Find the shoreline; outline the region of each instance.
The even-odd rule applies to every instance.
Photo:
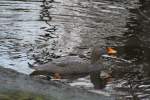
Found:
[[[27,92],[35,94],[43,95],[47,97],[51,96],[49,97],[55,98],[55,100],[116,100],[114,96],[106,96],[98,94],[95,94],[87,91],[83,89],[78,88],[69,86],[56,81],[48,81],[40,79],[32,78],[27,75],[23,74],[22,74],[11,69],[5,68],[1,68],[0,66],[0,94],[5,91],[10,91],[8,92],[14,91],[18,91]],[[48,99],[46,100],[50,100],[52,99]]]

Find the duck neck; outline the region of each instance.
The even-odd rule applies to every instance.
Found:
[[[91,64],[93,64],[99,61],[100,59],[100,53],[99,48],[94,48],[91,54]]]

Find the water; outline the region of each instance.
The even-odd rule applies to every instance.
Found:
[[[27,73],[31,72],[31,69],[28,68],[26,62],[28,61],[26,53],[28,50],[28,45],[32,44],[37,37],[37,35],[41,33],[42,31],[41,29],[40,31],[41,24],[45,24],[43,22],[39,21],[39,12],[41,8],[40,7],[41,2],[30,2],[15,0],[17,1],[11,0],[1,0],[0,3],[0,14],[1,12],[0,19],[0,55],[1,65],[7,67],[14,69],[21,72]]]
[[[65,54],[70,51],[71,51],[72,48],[80,42],[80,39],[74,31],[79,31],[76,29],[72,31],[71,32],[73,26],[67,26],[70,27],[66,29],[64,25],[60,24],[59,25],[59,30],[55,28],[58,24],[48,23],[46,21],[50,21],[51,16],[48,16],[44,13],[48,13],[45,7],[43,7],[43,2],[38,0],[21,1],[17,0],[1,0],[0,3],[1,12],[0,19],[0,48],[0,55],[1,65],[7,67],[11,68],[23,73],[29,74],[32,70],[28,67],[27,62],[33,62],[32,59],[32,55],[36,53],[41,53],[43,50],[47,50],[52,53]],[[67,36],[68,37],[63,37],[64,32],[65,34],[66,32]],[[53,32],[57,30],[59,32]],[[76,43],[77,39],[79,41]]]
[[[139,6],[135,8],[131,8],[129,9],[130,13],[130,15],[129,15],[126,27],[128,28],[128,30],[124,35],[124,40],[126,40],[125,42],[124,51],[126,55],[125,58],[128,59],[134,59],[135,61],[134,63],[136,68],[134,70],[140,73],[135,76],[131,78],[134,82],[130,82],[132,83],[134,88],[134,93],[132,93],[141,99],[146,100],[150,98],[150,95],[148,91],[147,93],[147,88],[149,91],[149,87],[145,88],[145,89],[140,87],[141,85],[145,86],[149,84],[149,78],[144,77],[146,76],[149,77],[150,73],[149,69],[150,61],[150,52],[149,54],[150,47],[149,43],[150,37],[149,33],[150,33],[149,28],[150,22],[149,17],[150,19],[150,12],[149,7],[150,1],[146,0],[145,1],[139,0]],[[138,76],[140,76],[140,77],[136,78],[134,78]],[[143,74],[143,77],[141,77],[142,76]],[[141,82],[138,82],[139,81]]]
[[[48,62],[51,57],[56,57],[61,55],[65,55],[74,50],[73,48],[76,47],[82,48],[84,47],[89,48],[93,45],[97,44],[101,46],[107,44],[105,37],[115,34],[117,36],[121,34],[117,32],[123,29],[124,23],[122,25],[121,20],[118,20],[117,16],[120,16],[123,11],[124,7],[119,5],[113,5],[108,1],[102,1],[98,2],[96,1],[92,2],[82,1],[66,1],[64,2],[59,0],[52,3],[51,2],[36,0],[21,1],[19,0],[1,0],[0,3],[1,10],[0,21],[0,33],[1,31],[0,38],[1,36],[0,43],[0,55],[1,65],[7,67],[11,68],[23,73],[29,74],[32,70],[28,67],[27,62],[34,62],[35,59],[38,59],[39,62],[44,62],[42,61]],[[107,26],[105,23],[110,20],[114,20],[120,23],[120,29],[114,31],[113,26],[109,22]],[[50,57],[44,57],[50,54]],[[80,53],[83,52],[79,48]],[[114,14],[113,17],[109,15]],[[101,16],[100,18],[97,16]],[[105,29],[109,29],[108,31]]]

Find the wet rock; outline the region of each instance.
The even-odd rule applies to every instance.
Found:
[[[6,95],[7,93],[11,95],[15,92],[16,97],[20,92],[20,94],[23,93],[25,97],[25,93],[29,95],[26,96],[30,97],[32,95],[30,94],[35,94],[35,97],[31,100],[39,100],[34,98],[37,96],[40,98],[41,98],[40,100],[111,100],[116,100],[115,97],[111,96],[97,95],[86,91],[82,89],[79,89],[71,87],[65,84],[63,84],[59,82],[49,81],[38,79],[32,78],[26,75],[22,74],[10,69],[4,68],[0,68],[0,98],[8,98],[5,100],[10,100],[9,97],[5,97]],[[43,98],[47,98],[46,99],[42,99]],[[12,97],[11,100],[13,100]],[[4,93],[5,95],[3,95]],[[18,100],[20,100],[19,98]],[[30,100],[29,98],[28,100]]]

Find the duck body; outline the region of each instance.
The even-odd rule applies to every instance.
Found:
[[[58,74],[62,77],[60,78],[74,78],[83,77],[87,75],[91,72],[95,70],[100,70],[100,67],[96,67],[95,69],[91,68],[93,67],[89,61],[88,60],[84,60],[75,56],[68,56],[70,57],[65,57],[65,59],[63,58],[57,59],[53,61],[42,65],[36,66],[31,66],[32,69],[35,69],[35,71],[34,71],[30,74],[31,76],[38,75],[45,75],[45,76],[49,75],[53,76],[57,73],[60,73]]]
[[[43,75],[48,76],[48,75],[52,76],[56,76],[60,78],[77,78],[85,76],[90,74],[90,73],[102,70],[104,68],[103,66],[100,58],[101,54],[100,52],[101,52],[99,48],[94,48],[92,51],[91,55],[91,59],[89,60],[84,60],[81,58],[77,56],[67,56],[63,58],[59,58],[51,62],[41,65],[37,66],[31,66],[33,65],[29,66],[33,69],[35,69],[35,71],[34,71],[30,74],[31,76],[38,75]]]

